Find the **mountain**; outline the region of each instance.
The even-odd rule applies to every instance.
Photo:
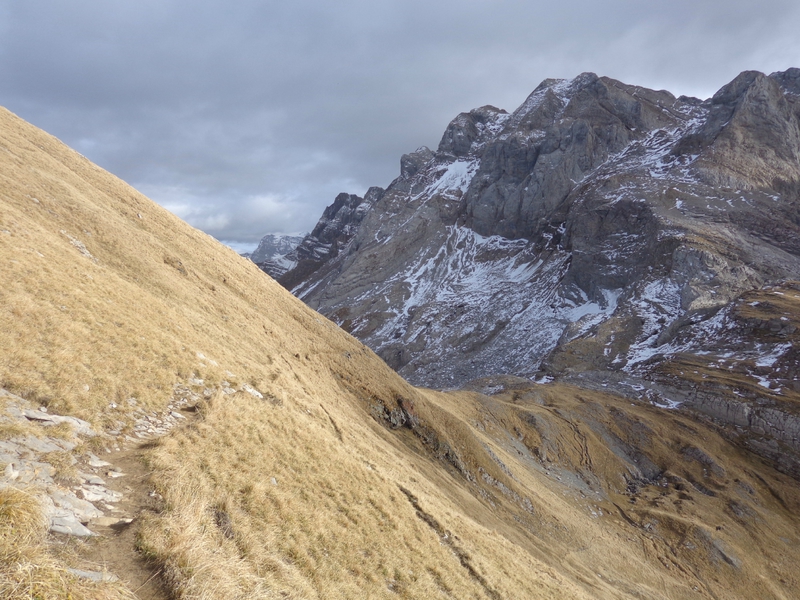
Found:
[[[266,234],[260,241],[258,246],[252,253],[245,256],[257,264],[260,269],[276,279],[296,265],[296,261],[287,258],[304,239],[306,235]]]
[[[401,159],[401,175],[371,204],[356,232],[348,222],[348,245],[336,254],[318,259],[322,266],[309,275],[296,268],[282,279],[294,293],[367,343],[411,382],[438,387],[460,385],[475,377],[503,373],[536,375],[550,352],[613,318],[626,320],[625,335],[608,350],[602,345],[589,359],[594,368],[629,369],[660,348],[686,323],[708,317],[746,290],[800,274],[800,119],[800,69],[769,76],[746,71],[704,103],[585,74],[570,81],[545,80],[513,114],[489,106],[461,114],[449,124],[436,153],[424,148]],[[333,223],[338,205],[333,203],[320,223]]]
[[[185,223],[52,137],[0,108],[0,598],[94,599],[413,598],[646,598],[791,598],[800,584],[800,493],[796,481],[731,438],[723,426],[684,410],[665,410],[617,380],[539,384],[509,376],[474,381],[466,391],[441,392],[411,387],[363,344],[305,305],[237,253]],[[795,344],[797,289],[789,284],[744,294],[731,311],[717,317],[726,334],[705,340],[689,326],[677,330],[671,342],[688,349],[660,372],[665,387],[685,369],[697,370],[695,387],[683,393],[706,397],[715,385],[749,377],[745,370],[711,369],[709,353],[756,353],[764,366],[753,368],[775,394],[786,387],[787,352],[765,346]],[[321,229],[316,240],[335,262],[348,253],[386,193],[365,198],[342,199],[355,235]],[[737,347],[739,335],[761,336],[757,346]],[[303,254],[311,271],[315,255]]]
[[[679,361],[683,352],[707,353],[709,345],[726,345],[727,366],[742,373],[741,381],[728,381],[716,391],[726,402],[747,387],[748,403],[775,404],[792,450],[793,472],[800,473],[794,405],[799,372],[791,334],[782,337],[762,328],[743,325],[737,317],[750,294],[794,294],[791,281],[800,279],[800,68],[770,75],[745,71],[706,101],[646,89],[587,73],[570,80],[544,80],[513,114],[488,105],[459,115],[449,124],[435,153],[425,147],[401,158],[401,175],[372,203],[346,247],[318,262],[312,274],[291,269],[281,280],[293,293],[363,341],[411,383],[438,388],[459,387],[476,378],[502,374],[585,382],[615,379],[637,386],[663,385],[659,363]],[[672,381],[659,395],[682,403],[693,381]],[[777,382],[759,385],[769,361],[787,365]],[[710,408],[711,415],[733,425],[764,430],[749,418],[736,418]],[[765,319],[793,321],[796,312],[764,314]],[[325,222],[335,221],[335,205],[326,210]],[[710,406],[689,396],[699,409]],[[735,341],[728,327],[743,333]]]

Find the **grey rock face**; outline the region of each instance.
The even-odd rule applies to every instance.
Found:
[[[531,377],[543,369],[554,376],[589,369],[634,370],[689,325],[707,319],[745,290],[800,274],[800,121],[798,109],[799,69],[769,75],[746,71],[706,101],[636,87],[586,72],[572,80],[545,80],[513,114],[489,106],[461,114],[449,125],[436,152],[423,148],[402,158],[400,176],[368,202],[341,195],[297,252],[307,257],[280,280],[297,295],[364,341],[412,383],[437,387],[458,386],[474,378],[504,373]]]
[[[788,72],[771,77],[752,71],[742,73],[711,98],[708,117],[700,128],[684,137],[675,147],[674,154],[702,155],[696,167],[709,183],[728,187],[740,187],[746,189],[796,189],[800,176],[797,166],[800,159],[800,127],[793,102],[788,99],[781,82],[793,90],[797,84],[796,78]]]
[[[114,582],[119,580],[119,578],[113,574],[103,571],[89,571],[70,568],[68,570],[71,574],[83,579],[86,579],[97,583],[102,582]]]
[[[678,399],[682,406],[712,418],[717,424],[721,424],[732,438],[746,447],[771,460],[777,468],[800,479],[800,333],[800,282],[787,281],[747,292],[709,319],[698,319],[660,340],[655,340],[642,361],[628,369],[666,391],[666,395]]]
[[[434,158],[434,153],[428,148],[423,146],[415,151],[414,153],[404,154],[401,158],[401,177],[410,178],[418,172]]]
[[[785,94],[796,96],[800,96],[800,68],[791,68],[785,71],[773,73],[769,77],[777,82],[781,87]]]
[[[499,125],[508,114],[503,110],[490,106],[485,106],[466,113],[462,113],[451,122],[443,135],[438,148],[438,154],[447,154],[457,157],[467,156],[471,151],[474,145],[487,141],[496,133]],[[428,157],[433,158],[432,154]]]
[[[27,419],[55,425],[65,423],[71,425],[76,432],[82,435],[92,437],[96,434],[91,428],[90,424],[85,421],[74,417],[53,415],[39,411],[29,410],[22,411]]]
[[[326,208],[322,217],[313,230],[286,258],[295,262],[295,266],[278,280],[289,289],[308,278],[326,262],[337,257],[340,251],[351,241],[368,211],[383,196],[384,190],[378,187],[371,187],[363,198],[355,195],[342,193],[338,195],[333,204]]]
[[[550,81],[542,84],[511,117],[501,133],[487,141],[480,157],[480,166],[466,196],[466,224],[482,235],[498,235],[511,238],[531,238],[540,235],[554,218],[561,218],[558,209],[578,182],[617,152],[655,128],[676,126],[687,117],[672,108],[676,101],[669,93],[638,89],[589,74],[584,74],[569,82]]]

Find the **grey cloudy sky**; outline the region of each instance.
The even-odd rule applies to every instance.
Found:
[[[776,71],[800,65],[800,3],[795,0],[556,0],[340,0],[336,1],[210,0],[0,0],[0,104],[54,135],[194,225],[240,249],[253,244],[265,233],[308,231],[339,191],[363,194],[370,185],[387,186],[399,173],[399,155],[425,145],[435,148],[446,125],[458,113],[487,103],[513,111],[544,77],[570,78],[588,70],[630,83],[706,98],[742,70]]]

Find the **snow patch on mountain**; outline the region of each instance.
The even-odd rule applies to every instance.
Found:
[[[756,366],[761,367],[772,367],[775,363],[778,360],[788,352],[793,347],[792,343],[786,343],[784,344],[780,344],[774,347],[770,353],[765,353],[758,357],[755,362]]]
[[[414,364],[399,372],[424,385],[441,385],[447,381],[458,381],[505,370],[533,374],[538,370],[542,357],[556,345],[566,325],[579,316],[590,315],[598,320],[614,312],[618,292],[608,291],[605,306],[589,303],[579,306],[570,304],[555,292],[568,264],[569,254],[565,252],[538,254],[528,240],[511,240],[497,236],[481,236],[465,226],[449,226],[442,244],[432,244],[403,270],[355,299],[356,304],[374,298],[387,299],[380,327],[362,338],[382,355],[394,347],[424,346],[425,352],[438,358],[435,364]],[[363,319],[353,324],[352,332],[359,336],[370,322]],[[478,358],[465,365],[462,358],[466,352],[477,354]],[[519,349],[518,335],[526,336],[525,349]],[[388,303],[388,297],[403,299]]]
[[[478,167],[478,161],[474,160],[457,160],[447,166],[445,170],[439,178],[432,184],[425,189],[418,197],[425,197],[429,198],[438,193],[442,194],[449,192],[460,191],[462,194],[466,192],[473,177]]]
[[[603,296],[604,300],[603,304],[594,301],[590,301],[583,290],[578,290],[585,302],[572,307],[568,307],[560,311],[560,316],[568,322],[581,324],[579,328],[571,337],[572,340],[587,333],[593,327],[598,325],[615,312],[617,308],[618,301],[623,292],[623,289],[601,289],[600,291]]]

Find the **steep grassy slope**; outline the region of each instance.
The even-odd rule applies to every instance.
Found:
[[[800,497],[796,482],[721,438],[713,428],[684,416],[606,394],[506,380],[478,392],[440,393],[412,388],[363,345],[296,300],[246,260],[192,228],[55,140],[5,111],[0,115],[0,386],[56,413],[79,416],[106,433],[75,447],[74,456],[93,449],[113,463],[119,441],[132,431],[142,407],[157,412],[171,406],[178,389],[195,389],[194,417],[164,436],[131,450],[147,463],[156,511],[144,511],[135,523],[140,551],[155,563],[169,593],[184,598],[791,598],[800,583]],[[33,501],[45,492],[4,478],[0,491],[0,582],[12,597],[131,597],[124,584],[89,584],[65,571],[75,557],[102,543],[96,539],[77,545],[44,532]],[[33,589],[18,574],[26,567],[50,587]],[[26,432],[9,429],[5,437],[13,442]]]

